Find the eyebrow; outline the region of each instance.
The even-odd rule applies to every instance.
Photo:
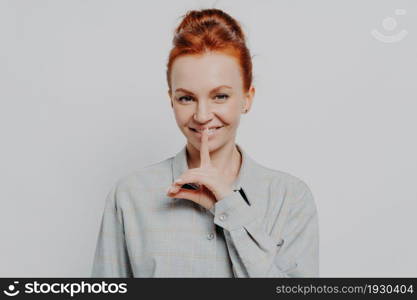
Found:
[[[222,85],[220,86],[219,86],[211,90],[210,93],[212,93],[217,91],[222,88],[227,88],[231,89],[233,88],[227,85]],[[174,91],[176,92],[180,92],[180,91],[194,95],[195,95],[194,93],[186,89],[183,88],[179,88]]]

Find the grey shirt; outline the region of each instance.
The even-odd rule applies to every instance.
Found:
[[[319,237],[318,216],[312,193],[304,181],[288,173],[264,167],[250,158],[240,145],[235,144],[242,155],[242,164],[234,186],[237,191],[217,202],[213,208],[208,210],[190,200],[166,197],[167,188],[187,169],[186,145],[175,156],[145,167],[118,180],[113,186],[106,199],[98,237],[91,277],[319,277]]]

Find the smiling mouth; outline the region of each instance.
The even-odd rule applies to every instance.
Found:
[[[220,126],[218,127],[210,128],[208,132],[210,134],[214,133],[215,132],[224,127],[225,126]],[[199,134],[201,134],[203,130],[199,130],[189,127],[190,130]]]

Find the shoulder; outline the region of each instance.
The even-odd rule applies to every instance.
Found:
[[[173,157],[169,157],[161,161],[151,164],[142,167],[121,177],[115,182],[114,186],[118,192],[125,192],[139,189],[139,190],[143,189],[147,190],[158,189],[162,187],[168,186],[171,182],[172,178],[172,163]]]
[[[136,205],[143,205],[140,203],[146,203],[153,200],[157,194],[161,194],[168,187],[172,180],[172,163],[173,157],[170,157],[158,162],[144,166],[120,177],[113,183],[107,196],[106,202],[107,207],[118,210],[129,209]]]
[[[281,170],[269,168],[263,165],[256,162],[256,173],[260,176],[269,181],[270,181],[271,185],[294,189],[295,190],[300,190],[301,192],[305,191],[309,188],[307,184],[304,180],[297,176],[291,173]]]
[[[258,163],[256,163],[257,167],[257,173],[259,174],[269,182],[270,190],[271,194],[279,196],[279,198],[283,198],[293,206],[297,206],[300,205],[315,210],[315,203],[314,199],[313,194],[309,186],[305,180],[295,175],[285,171],[269,168]]]

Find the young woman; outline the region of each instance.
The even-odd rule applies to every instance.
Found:
[[[316,277],[319,273],[319,244],[317,212],[312,193],[304,181],[288,173],[267,168],[254,161],[235,140],[241,115],[247,113],[252,105],[255,89],[252,84],[252,66],[250,52],[246,46],[245,37],[238,22],[229,15],[219,9],[207,9],[198,11],[189,11],[176,30],[167,66],[168,95],[178,127],[186,138],[186,144],[175,156],[143,168],[118,180],[107,197],[95,254],[92,277]]]

